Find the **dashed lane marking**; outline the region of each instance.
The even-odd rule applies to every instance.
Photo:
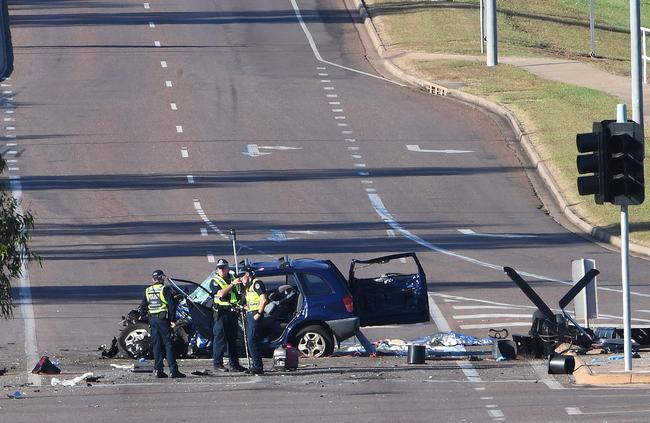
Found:
[[[165,81],[165,86],[168,87],[172,87],[173,85],[172,86],[172,81]]]
[[[579,407],[565,407],[565,412],[566,410],[567,415],[579,415],[583,414]]]
[[[154,41],[154,46],[157,47],[161,47],[161,45],[160,41]]]
[[[183,133],[183,127],[181,125],[177,125],[176,128],[176,132],[179,133]]]
[[[183,158],[187,158],[189,157],[189,153],[187,149],[187,147],[182,147],[181,150],[181,157]]]
[[[211,253],[207,253],[207,259],[209,263],[213,263],[215,262],[215,258],[213,254]]]
[[[194,179],[193,175],[187,175],[187,180],[189,184],[194,184]]]
[[[170,102],[170,106],[171,110],[175,111],[178,110],[177,104],[172,102],[171,104]]]
[[[150,28],[155,28],[155,26],[156,26],[154,22],[151,21],[148,23]]]
[[[160,61],[160,64],[162,68],[167,68],[168,66],[166,61]]]
[[[145,9],[150,9],[150,5],[149,3],[145,3],[143,4],[144,8]]]
[[[205,236],[204,237],[208,236],[208,233],[207,228],[200,228],[200,232],[201,236]]]

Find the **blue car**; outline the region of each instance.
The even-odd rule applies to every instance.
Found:
[[[414,252],[379,257],[367,260],[352,260],[347,280],[331,260],[286,258],[274,261],[245,263],[254,269],[256,276],[264,282],[270,300],[261,325],[264,355],[270,355],[274,349],[282,345],[291,344],[305,356],[322,357],[331,355],[336,345],[356,334],[360,327],[393,324],[407,324],[425,322],[430,320],[425,272]],[[211,296],[209,292],[209,278],[196,286],[189,295],[188,289],[181,286],[181,282],[191,282],[172,278],[172,285],[185,299],[179,308],[183,316],[178,327],[177,344],[181,355],[210,356],[211,320]],[[130,350],[149,351],[148,344]],[[142,338],[141,332],[137,338]]]

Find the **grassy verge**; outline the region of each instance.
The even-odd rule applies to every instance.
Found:
[[[596,206],[592,197],[580,197],[575,184],[577,173],[575,166],[576,152],[575,133],[591,131],[591,122],[615,114],[617,99],[607,94],[589,89],[546,80],[509,65],[487,68],[482,61],[452,60],[426,60],[407,58],[397,64],[428,80],[455,81],[465,84],[459,89],[502,104],[512,110],[524,125],[535,147],[553,174],[569,203],[573,205],[576,212],[592,223],[608,229],[613,233],[618,233],[619,207],[610,205]],[[473,35],[478,34],[478,12],[471,7],[476,1],[458,1],[444,5],[428,2],[410,1],[366,0],[373,5],[371,14],[389,48],[409,51],[475,54],[478,43]],[[504,38],[514,40],[506,47],[509,51],[504,53],[500,37],[500,54],[554,56],[558,51],[569,52],[578,43],[563,26],[536,32],[540,35],[536,45],[532,41],[534,31],[523,23],[534,18],[517,16],[512,19],[520,24],[510,26],[511,33]],[[528,12],[518,10],[520,15],[555,16],[555,21],[569,19],[583,1],[516,2],[519,3],[544,3],[527,5],[532,10]],[[631,237],[634,242],[650,246],[650,200],[643,205],[631,207]],[[600,65],[614,71],[620,66],[616,61],[601,59]],[[499,9],[513,5],[515,1],[499,0]],[[646,166],[646,179],[650,181],[650,166]],[[625,53],[621,52],[620,61],[630,65],[623,57]],[[612,35],[612,40],[618,37],[617,33]],[[589,44],[588,25],[586,35]]]

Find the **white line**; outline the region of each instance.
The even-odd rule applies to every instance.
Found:
[[[373,181],[371,180],[361,180],[361,183],[366,184],[373,184]]]
[[[565,410],[568,415],[578,415],[583,414],[579,407],[565,407]]]
[[[207,253],[207,259],[209,263],[214,263],[215,261],[214,255],[211,253]]]
[[[291,0],[292,5],[297,19],[306,37],[314,55],[318,61],[336,67],[360,74],[395,84],[401,86],[405,86],[405,85],[382,77],[351,68],[331,62],[324,60],[321,56],[315,43],[313,38],[304,21],[299,8],[295,0]]]
[[[7,155],[16,155],[19,153],[15,150],[10,150],[5,153]]]
[[[154,46],[157,47],[161,47],[161,45],[160,41],[154,41]]]
[[[194,199],[193,202],[194,206],[197,211],[202,209],[201,204],[199,201],[200,200]]]
[[[376,192],[376,189],[372,188],[366,188],[365,191],[368,192]]]
[[[187,180],[189,184],[194,184],[194,179],[193,175],[187,175]]]
[[[366,164],[362,163],[355,163],[354,166],[360,168],[365,168],[366,166]]]
[[[428,295],[428,301],[430,314],[439,332],[447,332],[451,331],[451,328],[441,311],[435,302],[432,295]]]
[[[453,315],[452,318],[457,319],[478,319],[501,318],[531,318],[531,314],[471,314],[467,315]]]
[[[5,127],[6,130],[10,130],[11,131],[15,130],[15,127],[13,126],[9,126]]]
[[[505,327],[530,327],[532,322],[495,322],[488,324],[481,324],[459,325],[460,329],[464,330],[477,329],[498,328]]]
[[[201,236],[208,236],[208,233],[207,228],[200,228],[200,232]]]
[[[505,309],[507,310],[515,308],[516,309],[523,309],[526,307],[518,306],[502,306],[480,305],[455,305],[451,307],[456,310],[462,310],[485,309]]]
[[[8,170],[11,171],[18,171],[20,170],[19,167],[8,167]]]
[[[162,68],[167,68],[168,66],[166,61],[160,61],[160,64]]]
[[[458,229],[458,231],[466,235],[478,236],[483,237],[509,238],[536,238],[536,235],[518,234],[495,234],[477,233],[470,229]]]
[[[13,94],[13,91],[11,90],[3,90],[2,93],[4,95],[9,95]]]
[[[354,132],[350,130],[343,130],[340,132],[344,135],[350,135]]]
[[[177,125],[176,128],[176,132],[179,133],[183,133],[183,127],[181,125]]]
[[[396,237],[396,235],[394,231],[395,230],[389,229],[386,230],[387,236],[392,238]]]
[[[181,157],[184,158],[188,158],[189,156],[189,155],[188,151],[186,147],[183,147],[181,150]]]
[[[328,76],[328,73],[318,73],[318,77],[319,76],[323,77]]]
[[[149,3],[145,3],[143,4],[145,9],[150,9],[150,5]]]
[[[347,149],[351,151],[358,151],[359,149],[359,147],[357,146],[348,146]]]
[[[345,140],[346,142],[350,142],[351,143],[356,142],[356,139],[352,138],[346,138]]]
[[[165,86],[168,87],[172,87],[173,85],[172,86],[172,81],[165,81]]]
[[[328,91],[334,90],[334,87],[330,86],[326,86],[322,88],[325,90]]]
[[[482,381],[478,373],[471,363],[461,362],[457,362],[457,364],[465,375],[470,383],[481,383]]]
[[[336,109],[332,109],[330,110],[334,113],[342,113],[343,111],[343,109],[339,108],[334,108]]]
[[[329,105],[340,105],[340,102],[335,101],[331,101],[330,100]]]
[[[365,171],[360,171],[358,172],[357,172],[359,176],[369,176],[370,174],[369,172]]]
[[[346,120],[346,117],[344,116],[334,116],[334,119],[337,120]]]
[[[496,409],[498,410],[487,410],[491,418],[499,418],[504,417],[504,413],[500,410]]]
[[[151,21],[149,23],[149,27],[151,28],[155,28],[155,23]]]
[[[316,67],[317,70],[325,70],[328,68],[324,67]]]
[[[492,400],[495,398],[493,397],[480,397],[481,400]]]
[[[18,160],[14,159],[8,159],[4,161],[8,164],[13,164],[18,163]]]
[[[170,106],[171,110],[175,110],[174,111],[178,110],[177,104],[175,103],[170,103]]]
[[[4,134],[4,137],[7,138],[12,139],[16,138],[16,135],[14,134]]]
[[[323,83],[330,83],[333,81],[325,79],[321,79],[320,82]]]
[[[361,155],[355,154],[350,156],[354,159],[361,159],[362,157]]]
[[[10,147],[13,146],[17,146],[17,143],[16,143],[10,142],[12,143],[6,143],[6,146]]]
[[[487,404],[486,403],[485,408],[497,408],[500,406],[497,404]]]
[[[337,123],[337,126],[340,127],[348,127],[348,124],[346,123]]]
[[[7,110],[3,113],[8,114],[13,114],[16,112],[12,110]]]

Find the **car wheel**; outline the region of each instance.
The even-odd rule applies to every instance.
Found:
[[[321,326],[317,326],[308,326],[297,332],[294,342],[298,350],[303,356],[310,357],[324,357],[329,356],[333,353],[334,347],[334,340],[327,330]]]
[[[118,348],[121,354],[126,358],[132,358],[134,359],[151,357],[152,353],[151,336],[149,330],[149,325],[144,323],[134,323],[126,326],[121,332],[118,341]]]

